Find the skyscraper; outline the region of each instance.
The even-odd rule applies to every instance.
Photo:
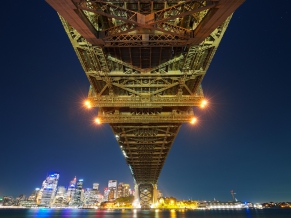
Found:
[[[99,186],[99,183],[93,183],[93,190],[98,190]]]
[[[47,177],[43,182],[41,190],[40,189],[41,195],[41,200],[40,205],[43,206],[50,206],[53,204],[54,198],[56,194],[58,181],[59,179],[59,173],[51,173],[51,174],[47,176]]]
[[[108,201],[111,201],[116,199],[117,197],[117,180],[109,180],[108,183],[108,191],[109,189],[108,197]]]
[[[105,188],[104,191],[104,199],[103,197],[104,201],[108,201],[109,199],[108,198],[109,192],[110,192],[108,188]]]
[[[72,181],[71,180],[67,190],[66,197],[65,196],[67,204],[69,204],[73,199],[74,193],[75,195],[76,183],[76,175]]]
[[[76,206],[82,206],[83,202],[84,195],[83,190],[83,179],[79,179],[76,185],[76,190],[74,196],[74,200],[73,205]]]
[[[130,186],[129,184],[125,184],[121,182],[121,183],[118,184],[117,193],[117,198],[123,197],[127,197],[131,195],[130,190]]]
[[[99,185],[99,183],[93,183],[92,197],[95,202],[97,203],[98,201],[99,189],[98,191]]]
[[[54,204],[56,206],[63,206],[64,202],[65,204],[65,200],[66,188],[63,186],[59,186],[57,190],[57,191]]]

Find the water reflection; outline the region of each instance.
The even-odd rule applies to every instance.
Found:
[[[77,218],[190,218],[188,217],[202,218],[263,218],[267,217],[272,218],[290,218],[291,210],[287,209],[273,210],[257,210],[253,209],[243,210],[185,210],[181,209],[177,210],[165,210],[161,209],[145,210],[119,209],[121,210],[106,210],[84,209],[34,209],[6,209],[8,210],[0,209],[0,217],[11,218]]]
[[[176,218],[176,212],[173,208],[170,212],[170,217],[172,218]]]

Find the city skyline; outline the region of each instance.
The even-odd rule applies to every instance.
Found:
[[[174,196],[180,199],[210,200],[214,198],[221,200],[231,200],[230,190],[235,190],[237,199],[250,202],[290,201],[291,191],[290,185],[291,177],[289,171],[291,147],[290,124],[291,119],[289,99],[291,95],[288,82],[290,78],[288,62],[290,42],[282,37],[286,35],[290,19],[287,1],[274,6],[261,0],[253,1],[247,0],[235,13],[207,73],[202,83],[205,96],[209,101],[209,107],[205,110],[194,109],[199,121],[195,127],[184,123],[177,137],[168,156],[159,178],[158,187],[165,196]],[[22,193],[28,194],[42,182],[43,172],[56,171],[66,175],[60,177],[59,184],[63,184],[78,175],[91,185],[94,181],[106,185],[109,178],[128,183],[133,187],[133,179],[109,125],[96,126],[93,120],[96,114],[96,110],[89,111],[82,105],[87,96],[89,84],[55,11],[43,0],[37,1],[29,0],[24,4],[4,2],[5,10],[2,15],[5,20],[1,37],[3,43],[2,52],[0,91],[1,102],[0,129],[1,133],[0,158],[3,164],[0,173],[5,180],[0,180],[0,196],[9,195],[17,196]],[[100,185],[100,190],[106,188]]]

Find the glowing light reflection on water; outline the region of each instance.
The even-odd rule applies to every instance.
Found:
[[[198,218],[291,218],[291,209],[267,209],[257,210],[253,209],[231,210],[164,210],[158,209],[146,210],[133,210],[129,209],[111,210],[80,209],[44,209],[37,208],[33,209],[0,209],[0,217],[7,218],[189,218],[193,217]]]

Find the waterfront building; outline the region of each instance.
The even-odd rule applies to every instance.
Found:
[[[103,195],[99,193],[97,196],[97,199],[98,203],[102,203],[101,202],[105,201],[104,198],[104,196]]]
[[[239,201],[219,202],[221,201],[213,201],[209,202],[206,202],[206,209],[235,209],[248,208],[248,205],[245,204]]]
[[[117,198],[119,198],[123,197],[123,184],[121,181],[118,185],[117,190]]]
[[[36,204],[37,197],[40,190],[40,188],[37,188],[34,190],[33,191],[30,196],[29,196],[27,200],[31,202],[35,202]]]
[[[91,200],[92,202],[91,198],[92,200],[92,189],[90,188],[86,188],[84,192],[84,204],[87,205],[91,205]]]
[[[93,198],[96,203],[101,202],[98,200],[98,196],[100,193],[98,189],[99,187],[99,183],[93,183],[93,188],[92,192]]]
[[[121,183],[118,184],[117,191],[117,198],[126,197],[130,196],[131,195],[130,191],[131,192],[130,186],[129,184],[125,184],[121,182]]]
[[[58,207],[66,206],[63,204],[65,204],[66,200],[66,188],[63,186],[59,186],[57,190],[57,193],[55,197],[54,205]]]
[[[27,199],[27,200],[22,201],[21,206],[28,207],[28,208],[31,207],[37,207],[37,198],[39,191],[40,193],[40,188],[36,188]]]
[[[47,176],[47,177],[43,182],[41,190],[40,189],[41,194],[41,198],[40,205],[43,206],[47,206],[47,207],[51,206],[54,202],[55,197],[57,189],[57,186],[59,178],[59,173],[51,173],[51,174]]]
[[[76,184],[76,188],[73,201],[72,205],[75,206],[79,207],[83,205],[84,198],[83,183],[83,179],[79,179]]]
[[[26,200],[26,196],[22,194],[20,195],[19,196],[15,198],[14,203],[13,205],[16,206],[21,206]]]
[[[104,201],[108,201],[108,197],[110,190],[106,187],[104,190]]]
[[[108,197],[108,201],[114,201],[117,197],[117,180],[109,180],[108,183],[108,191],[109,189]]]
[[[65,197],[67,204],[68,204],[72,203],[76,188],[76,179],[77,181],[76,175],[72,181],[70,181]]]
[[[84,194],[84,204],[89,207],[92,207],[97,206],[98,202],[98,197],[99,191],[95,189],[87,188],[86,187]]]
[[[9,196],[4,196],[2,201],[2,205],[5,206],[10,206],[14,205],[14,203],[15,199],[13,197]]]

